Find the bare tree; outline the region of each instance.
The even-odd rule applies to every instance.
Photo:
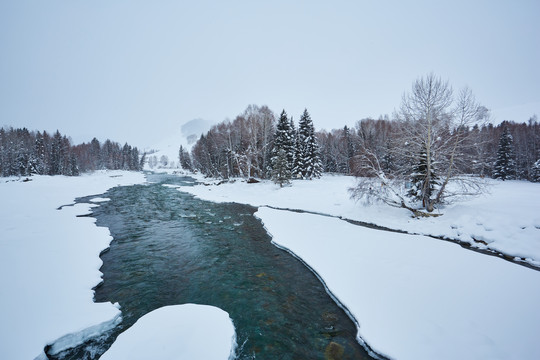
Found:
[[[396,115],[397,121],[394,125],[387,149],[381,152],[381,147],[363,146],[355,157],[355,173],[372,179],[362,179],[352,193],[353,197],[380,200],[390,205],[409,209],[417,215],[427,215],[421,209],[431,213],[437,205],[454,196],[476,194],[481,191],[481,181],[465,171],[467,147],[475,145],[474,134],[479,133],[470,131],[469,126],[487,117],[485,109],[477,103],[469,89],[463,89],[455,99],[450,84],[431,74],[415,81],[410,92],[403,95],[400,112]],[[383,156],[392,157],[392,168],[383,166],[386,162]]]

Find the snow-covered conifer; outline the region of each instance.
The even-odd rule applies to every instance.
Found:
[[[296,142],[296,148],[295,165],[292,173],[297,177],[306,179],[319,178],[322,173],[322,166],[320,158],[320,153],[319,146],[316,139],[313,123],[307,109],[305,109],[300,119]]]
[[[272,158],[272,167],[271,176],[273,181],[281,187],[285,184],[290,182],[291,177],[291,171],[289,163],[288,164],[287,154],[282,147]]]
[[[540,182],[540,159],[534,163],[534,164],[531,169],[531,181],[536,182]]]
[[[514,158],[513,143],[513,138],[509,131],[507,126],[504,126],[503,131],[500,138],[497,153],[497,157],[494,165],[493,174],[493,178],[497,179],[506,180],[514,179],[516,174],[516,166]]]
[[[408,193],[415,201],[422,201],[422,206],[425,207],[428,202],[432,197],[436,189],[440,184],[438,177],[437,177],[435,168],[436,162],[432,160],[428,175],[428,170],[427,153],[424,149],[419,155],[417,162],[414,166],[410,179],[412,186]]]
[[[274,138],[272,153],[271,164],[272,170],[276,166],[275,161],[281,161],[281,159],[278,159],[280,155],[280,152],[282,149],[285,155],[287,169],[291,172],[293,168],[294,164],[295,149],[294,138],[294,128],[291,128],[291,123],[290,123],[285,110],[283,110],[278,121]]]
[[[179,151],[179,160],[181,167],[185,170],[187,170],[192,171],[193,169],[191,158],[187,150],[181,145]]]

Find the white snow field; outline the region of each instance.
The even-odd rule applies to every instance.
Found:
[[[227,313],[220,309],[212,306],[189,304],[162,307],[143,316],[130,328],[120,335],[108,351],[102,355],[101,360],[146,360],[150,359],[171,360],[197,359],[214,360],[224,360],[233,358],[236,345],[236,338],[233,324]]]
[[[76,197],[102,193],[113,186],[140,183],[145,181],[143,173],[111,171],[76,177],[53,176],[34,176],[27,183],[13,178],[0,180],[0,271],[3,275],[0,280],[1,295],[0,300],[0,338],[1,358],[10,360],[44,358],[43,348],[56,341],[55,351],[59,351],[115,325],[120,319],[120,310],[112,303],[94,303],[92,288],[101,281],[100,267],[102,263],[99,255],[102,250],[108,247],[111,239],[108,229],[95,226],[95,219],[86,217],[76,219],[76,215],[86,214],[94,204],[80,204],[56,210],[60,206],[73,203]]]
[[[533,265],[540,267],[540,183],[533,183],[522,181],[504,181],[488,180],[487,192],[483,195],[457,202],[442,209],[443,216],[418,219],[411,218],[409,210],[393,208],[383,204],[375,204],[367,205],[351,200],[348,190],[357,183],[353,176],[324,175],[321,179],[306,181],[293,181],[291,186],[281,188],[268,180],[253,184],[247,184],[241,180],[216,186],[208,186],[209,181],[201,177],[197,179],[208,184],[179,188],[202,199],[221,202],[236,202],[250,204],[254,206],[269,206],[310,211],[361,221],[416,234],[431,235],[464,241],[480,249],[489,248],[520,259]],[[488,243],[486,245],[473,239]]]
[[[351,224],[339,219],[315,214],[303,214],[261,207],[256,214],[261,219],[277,245],[288,249],[317,272],[331,292],[345,305],[358,321],[360,336],[376,351],[395,359],[540,359],[540,272],[498,258],[467,250],[454,243],[418,235],[409,235],[369,229]],[[210,201],[247,203],[257,206],[268,205],[279,208],[300,209],[374,223],[388,227],[412,232],[447,236],[469,241],[476,246],[484,246],[473,241],[473,237],[487,242],[494,249],[525,258],[536,266],[540,257],[540,184],[512,181],[503,182],[493,181],[489,194],[448,206],[441,217],[429,219],[412,219],[408,211],[381,205],[363,205],[350,200],[347,189],[355,184],[353,177],[325,176],[318,180],[293,182],[293,186],[282,188],[269,182],[247,184],[243,182],[178,188]]]

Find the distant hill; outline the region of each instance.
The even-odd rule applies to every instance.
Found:
[[[147,160],[144,167],[146,170],[158,168],[180,168],[178,157],[180,145],[190,152],[192,147],[202,134],[207,132],[214,123],[203,119],[194,119],[179,125],[168,134],[164,134],[164,139],[149,148],[145,149]]]

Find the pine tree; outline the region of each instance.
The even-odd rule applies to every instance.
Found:
[[[494,165],[493,174],[493,178],[497,179],[506,180],[510,180],[515,178],[516,172],[516,166],[514,158],[513,142],[513,138],[509,131],[507,126],[505,125],[502,132],[499,142],[497,153],[497,157]]]
[[[32,160],[32,172],[39,174],[39,175],[46,174],[46,149],[44,141],[44,138],[39,131],[36,136],[33,153]]]
[[[272,180],[281,187],[285,184],[289,183],[291,176],[291,172],[289,162],[288,164],[287,154],[282,147],[278,152],[272,159],[272,170],[271,172]]]
[[[292,128],[286,113],[283,109],[277,124],[272,151],[271,164],[271,168],[274,169],[276,165],[275,162],[278,161],[280,151],[283,150],[285,157],[285,164],[289,173],[292,171],[294,164],[294,152],[295,152],[293,128]],[[284,164],[280,164],[281,167]]]
[[[57,130],[53,137],[50,153],[49,160],[50,158],[49,175],[58,175],[62,174],[63,156],[63,150],[62,137],[58,130]]]
[[[193,168],[190,156],[186,149],[181,145],[179,151],[179,161],[182,168],[182,169],[191,171],[194,169]]]
[[[534,164],[531,169],[531,181],[536,182],[540,182],[540,159],[534,163]]]
[[[140,159],[138,167],[138,170],[142,170],[144,167],[144,165],[146,161],[146,152],[144,152]]]
[[[305,109],[299,122],[299,127],[296,142],[296,148],[295,165],[293,170],[293,174],[298,177],[306,179],[319,178],[322,173],[322,166],[320,158],[320,150],[316,138],[313,123],[307,109]]]
[[[345,160],[343,164],[341,164],[339,171],[346,174],[350,174],[351,171],[350,166],[351,161],[354,155],[354,146],[350,132],[350,129],[346,126],[344,126],[342,135],[343,139],[342,140],[346,148],[345,149]]]
[[[435,167],[436,162],[433,160],[428,175],[427,158],[427,153],[425,149],[419,154],[418,161],[414,167],[410,180],[412,184],[412,187],[409,191],[409,196],[418,201],[422,201],[422,206],[426,207],[434,192],[440,184],[439,180],[436,174]]]
[[[70,166],[69,175],[72,176],[79,176],[80,174],[79,168],[76,156],[72,153],[71,153],[69,157],[69,168]]]

